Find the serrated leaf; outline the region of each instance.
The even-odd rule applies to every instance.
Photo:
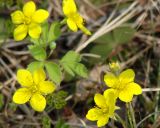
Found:
[[[46,59],[47,55],[45,49],[38,45],[33,45],[35,46],[31,46],[30,45],[29,50],[31,54],[36,60],[43,61]]]
[[[65,71],[71,75],[71,76],[75,76],[75,74],[71,67],[69,66],[67,62],[63,63],[61,63]]]
[[[87,78],[88,76],[88,70],[87,69],[83,64],[79,63],[78,63],[75,68],[74,70],[76,74],[77,74],[82,77]]]
[[[49,43],[54,41],[58,38],[59,38],[61,34],[61,30],[60,27],[61,26],[59,22],[53,22],[51,25],[48,36],[48,41],[46,42],[50,42]]]
[[[43,62],[37,61],[33,61],[35,62],[31,62],[27,67],[27,71],[28,70],[33,73],[34,71],[40,68],[43,68],[44,64]]]
[[[66,53],[66,54],[61,60],[62,64],[64,62],[80,62],[81,61],[81,57],[80,54],[77,53],[73,51],[70,51]]]
[[[53,62],[46,62],[45,65],[45,67],[48,73],[50,79],[54,81],[56,84],[60,84],[60,83],[62,79],[62,75],[61,71],[60,66]]]
[[[48,22],[46,22],[42,24],[42,38],[43,42],[47,43],[48,36],[49,26]]]

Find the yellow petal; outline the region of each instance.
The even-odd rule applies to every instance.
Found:
[[[133,70],[132,69],[128,69],[124,71],[120,74],[119,79],[123,85],[124,84],[129,83],[134,81],[135,74]]]
[[[29,34],[32,38],[37,39],[39,38],[42,30],[41,31],[41,26],[37,24],[33,23],[32,22],[29,26]]]
[[[24,19],[24,13],[23,15],[22,11],[18,11],[20,10],[13,12],[11,15],[12,22],[15,24],[19,24],[23,23]]]
[[[114,102],[116,99],[118,95],[118,94],[115,93],[119,93],[114,89],[108,89],[104,91],[104,94],[103,94],[106,100],[106,104],[108,105],[112,103],[110,102]]]
[[[32,18],[31,17],[34,13],[36,10],[36,6],[34,2],[32,1],[30,1],[26,3],[23,7],[23,11],[24,15],[28,17],[28,18]]]
[[[107,73],[104,77],[104,80],[107,86],[110,87],[116,87],[116,84],[118,80],[115,75],[111,73]]]
[[[104,96],[100,94],[97,93],[96,95],[95,93],[94,100],[97,106],[101,108],[105,108],[106,106],[106,100]]]
[[[39,87],[39,91],[45,94],[48,94],[53,92],[56,88],[56,86],[52,83],[54,82],[48,81],[42,81],[41,83],[40,81]]]
[[[30,104],[35,111],[39,111],[40,112],[44,110],[46,106],[46,102],[45,98],[40,94],[36,93],[31,97],[30,102]]]
[[[121,101],[128,102],[132,101],[133,95],[130,91],[129,93],[130,89],[129,91],[126,87],[126,89],[122,89],[124,90],[120,91],[119,96],[119,98]]]
[[[141,86],[136,83],[132,82],[133,83],[130,83],[126,86],[127,90],[130,90],[128,91],[135,95],[138,95],[142,93],[142,90]]]
[[[63,10],[64,14],[68,17],[72,15],[72,14],[77,12],[77,10],[76,5],[74,0],[63,0]]]
[[[108,89],[104,92],[104,96],[106,100],[106,103],[108,107],[109,111],[108,115],[111,116],[115,115],[114,114],[116,100],[118,96],[118,94],[116,94],[117,91],[113,89]]]
[[[33,79],[35,84],[38,85],[40,82],[45,80],[46,79],[46,75],[44,70],[41,68],[39,69],[34,71],[33,74]]]
[[[97,126],[100,127],[104,126],[108,123],[109,117],[104,115],[102,115],[98,120],[97,122]]]
[[[25,87],[28,87],[33,85],[33,80],[32,75],[28,70],[20,69],[17,71],[17,79],[20,84]]]
[[[85,34],[90,35],[91,35],[91,33],[87,28],[82,25],[78,25],[78,26]]]
[[[37,23],[41,23],[45,21],[49,16],[49,12],[43,9],[40,9],[36,11],[33,15],[32,20]]]
[[[102,115],[103,114],[101,109],[97,108],[93,108],[89,110],[86,116],[87,119],[93,121],[95,121],[99,119]]]
[[[76,24],[72,19],[68,18],[67,20],[67,24],[70,29],[75,32],[77,32],[78,28]]]
[[[23,25],[19,25],[17,26],[19,27],[15,28],[14,33],[14,38],[16,41],[20,41],[24,39],[25,38],[27,34],[28,28],[27,26],[22,24]]]
[[[18,104],[23,104],[27,102],[27,100],[28,102],[31,96],[31,92],[26,88],[21,88],[19,89],[14,93],[13,98],[13,102],[17,103]]]

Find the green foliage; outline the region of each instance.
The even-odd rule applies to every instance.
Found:
[[[27,66],[27,70],[28,70],[33,73],[34,71],[40,69],[38,68],[43,68],[44,66],[44,62],[38,61],[34,61],[32,62]]]
[[[90,49],[90,53],[92,53],[96,54],[101,55],[102,58],[106,58],[108,55],[112,50],[113,49],[118,45],[125,43],[128,43],[133,37],[136,31],[136,30],[128,26],[124,26],[126,27],[121,27],[117,28],[111,32],[106,34],[99,38],[95,41],[96,45],[95,45]]]
[[[52,42],[59,38],[61,34],[61,29],[60,28],[61,26],[59,22],[53,22],[50,27],[50,29],[48,35],[48,41],[47,42],[51,43]]]
[[[3,94],[0,94],[0,110],[1,110],[4,104],[4,98]]]
[[[49,117],[47,116],[43,116],[42,118],[42,122],[43,128],[51,128],[51,122]]]
[[[66,53],[66,55],[62,58],[60,62],[66,72],[73,76],[75,76],[76,73],[78,75],[86,78],[88,75],[88,71],[87,69],[83,64],[79,63],[81,60],[81,56],[77,53],[73,51],[68,51],[70,52]]]
[[[16,111],[17,107],[17,104],[13,103],[15,102],[10,102],[12,103],[9,103],[9,109],[13,111]]]
[[[70,128],[70,126],[66,124],[64,120],[60,119],[59,119],[55,126],[55,128]]]
[[[64,91],[60,91],[58,92],[57,92],[47,96],[47,104],[48,104],[50,108],[60,109],[64,107],[66,104],[65,98],[67,97],[68,93]]]
[[[45,50],[42,46],[38,45],[31,45],[30,47],[29,45],[29,50],[34,59],[41,61],[44,61],[46,59],[47,55],[46,51]]]
[[[48,73],[50,79],[54,81],[56,84],[60,84],[60,83],[62,79],[62,75],[61,70],[59,65],[53,62],[45,62],[45,67]]]

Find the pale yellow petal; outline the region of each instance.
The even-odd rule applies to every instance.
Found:
[[[49,12],[43,9],[40,9],[36,11],[33,15],[32,20],[37,23],[41,23],[45,21],[49,16]]]
[[[118,79],[115,75],[111,73],[107,73],[104,77],[104,80],[107,86],[110,87],[116,87],[118,80]]]
[[[29,34],[32,38],[37,39],[39,38],[42,31],[41,26],[37,24],[33,23],[32,22],[29,26]]]
[[[23,104],[27,102],[27,100],[28,102],[31,96],[31,92],[26,88],[21,88],[19,89],[14,93],[13,98],[13,102],[19,104]]]
[[[23,25],[17,25],[19,26],[15,28],[14,33],[14,39],[17,41],[21,41],[22,40],[27,36],[28,28],[26,25],[22,24]]]
[[[104,126],[108,123],[109,117],[105,115],[103,115],[98,119],[97,123],[97,126],[100,127]]]
[[[45,109],[46,105],[46,99],[40,94],[36,93],[31,97],[30,102],[30,104],[35,111],[37,111],[41,112]]]
[[[25,87],[29,87],[33,85],[33,81],[32,74],[27,70],[23,69],[19,69],[17,72],[17,80],[21,85]]]
[[[20,10],[16,11],[12,13],[11,14],[11,18],[13,23],[16,24],[20,24],[24,22],[24,13],[23,15],[22,11],[18,11]]]
[[[124,71],[120,74],[119,79],[123,85],[124,84],[129,83],[134,81],[135,75],[134,71],[132,69],[128,69]]]
[[[99,119],[103,114],[101,109],[97,108],[93,108],[89,110],[86,116],[87,119],[93,121],[95,121]]]
[[[32,1],[30,1],[26,3],[23,7],[23,11],[24,15],[28,17],[28,18],[32,18],[31,17],[34,13],[36,10],[36,6],[34,2]]]
[[[76,24],[72,19],[68,18],[67,20],[67,24],[70,29],[75,32],[77,32],[78,28]]]
[[[100,94],[97,93],[96,95],[95,93],[94,100],[97,106],[101,108],[105,108],[106,106],[106,100],[104,96]]]
[[[63,0],[63,13],[68,17],[73,16],[71,15],[77,12],[77,10],[76,5],[74,0]]]
[[[35,84],[38,85],[40,82],[45,80],[46,79],[46,75],[44,70],[41,68],[39,69],[34,71],[33,74],[33,79]]]
[[[39,83],[39,90],[41,93],[48,94],[53,92],[56,88],[55,84],[53,82],[49,81],[43,81]]]
[[[141,86],[136,83],[132,82],[133,83],[129,83],[126,87],[128,91],[129,90],[132,94],[137,95],[141,94],[142,93],[142,89]]]

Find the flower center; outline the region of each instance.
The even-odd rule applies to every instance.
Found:
[[[37,85],[34,84],[31,88],[30,86],[30,90],[33,94],[34,93],[38,91]]]
[[[107,114],[109,112],[109,108],[107,107],[102,109],[103,114]]]
[[[27,17],[24,17],[24,24],[29,25],[31,23],[31,19]]]

